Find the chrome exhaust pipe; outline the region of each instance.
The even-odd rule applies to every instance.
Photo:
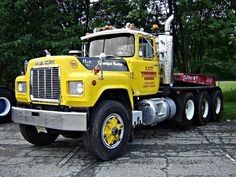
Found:
[[[174,17],[174,15],[172,15],[166,20],[165,25],[165,34],[159,36],[160,40],[159,44],[162,45],[162,52],[159,58],[162,64],[161,67],[162,79],[162,83],[171,86],[173,86],[173,36],[170,35],[170,30],[171,22],[173,21]]]
[[[174,16],[173,14],[166,20],[165,25],[165,31],[166,35],[170,35],[170,27],[172,20],[173,22]]]

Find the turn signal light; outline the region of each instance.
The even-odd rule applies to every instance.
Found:
[[[99,67],[97,65],[93,70],[95,75],[97,75],[100,71]]]
[[[152,27],[153,30],[159,29],[159,26],[157,24],[153,24]]]
[[[96,84],[96,80],[93,80],[92,83],[93,86],[97,85]]]

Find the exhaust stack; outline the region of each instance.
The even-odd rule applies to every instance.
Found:
[[[170,35],[170,30],[171,22],[173,21],[174,17],[174,15],[172,15],[166,20],[165,25],[165,33],[161,35],[158,36],[158,51],[160,63],[162,79],[162,83],[168,85],[172,86],[173,84],[173,76],[172,78],[173,72],[173,36]]]
[[[166,20],[165,25],[165,31],[166,35],[170,35],[170,27],[172,20],[173,22],[174,16],[173,14]]]

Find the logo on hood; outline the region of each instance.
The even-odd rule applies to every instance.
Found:
[[[35,65],[48,65],[53,64],[56,62],[53,60],[47,60],[43,61],[37,61],[36,60]]]
[[[70,64],[72,68],[77,68],[78,66],[76,61],[72,60],[71,62],[70,60]]]

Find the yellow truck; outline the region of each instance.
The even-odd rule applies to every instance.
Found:
[[[17,77],[15,83],[17,106],[12,108],[12,117],[14,122],[19,123],[20,130],[23,136],[28,142],[40,146],[47,145],[55,141],[59,134],[70,138],[83,137],[86,148],[95,158],[102,160],[109,160],[118,157],[124,152],[131,137],[133,129],[138,125],[155,125],[160,122],[171,120],[182,126],[189,127],[194,123],[201,125],[207,124],[210,119],[219,121],[223,105],[223,97],[220,88],[215,86],[215,81],[213,77],[194,74],[179,73],[173,74],[173,42],[169,27],[174,16],[170,16],[165,23],[165,32],[157,36],[145,32],[128,23],[125,28],[117,29],[110,26],[97,29],[92,33],[80,38],[86,43],[83,47],[83,56],[72,55],[64,56],[48,56],[29,60],[24,75]]]

